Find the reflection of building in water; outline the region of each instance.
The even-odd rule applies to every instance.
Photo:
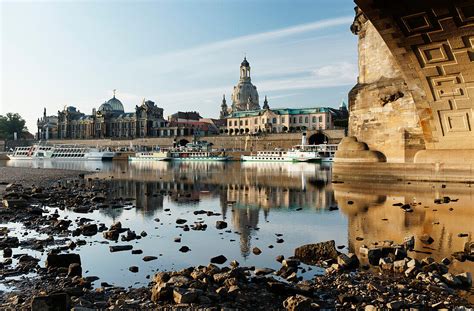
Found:
[[[362,244],[371,245],[369,243],[386,240],[391,240],[397,243],[401,243],[406,235],[416,235],[415,249],[421,252],[410,252],[410,256],[419,259],[430,256],[440,261],[443,257],[450,257],[452,253],[464,250],[464,243],[469,239],[457,237],[459,233],[468,233],[471,240],[473,235],[474,203],[474,191],[470,188],[461,186],[442,188],[438,186],[433,189],[431,185],[375,184],[359,184],[353,185],[345,184],[333,184],[335,196],[344,214],[348,216],[349,223],[348,234],[350,251],[355,251],[357,255]],[[474,262],[468,262],[462,263],[454,261],[453,270],[474,272]],[[397,206],[393,206],[394,203],[405,203],[422,202],[414,207],[412,213],[405,212]],[[447,204],[435,204],[434,199],[442,197],[447,196],[460,200]],[[424,234],[429,234],[434,240],[433,244],[426,246],[421,243],[418,237]],[[357,241],[355,237],[363,237],[364,241]],[[354,204],[347,204],[350,200]]]
[[[246,258],[249,255],[251,246],[250,240],[254,230],[257,226],[259,221],[259,213],[260,209],[255,207],[245,207],[237,206],[233,209],[232,216],[232,222],[233,226],[240,234],[240,244],[241,252],[242,256]]]

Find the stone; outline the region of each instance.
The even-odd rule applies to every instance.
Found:
[[[70,264],[76,263],[80,265],[81,263],[80,255],[71,253],[69,254],[48,254],[45,264],[46,268],[69,268]]]
[[[296,296],[291,296],[286,299],[283,303],[283,307],[287,309],[285,310],[292,311],[308,311],[312,310],[311,305],[312,300],[310,298],[300,295],[294,295]]]
[[[174,237],[174,242],[179,243],[181,242],[181,237],[176,237],[175,239]]]
[[[198,291],[194,289],[175,288],[173,291],[173,298],[175,303],[180,304],[185,304],[195,302],[198,297]]]
[[[68,277],[73,277],[77,276],[81,277],[82,275],[82,269],[81,264],[77,263],[71,263],[68,268]]]
[[[295,249],[295,257],[299,259],[303,262],[307,264],[315,264],[319,261],[327,259],[336,259],[339,254],[336,249],[334,239],[329,241],[312,244],[309,244],[301,246]]]
[[[297,268],[300,264],[300,260],[296,258],[287,258],[282,261],[282,266],[285,267]]]
[[[94,236],[96,233],[97,235],[98,229],[97,224],[87,224],[82,226],[81,227],[81,231],[84,236]]]
[[[31,311],[46,311],[44,310],[53,311],[57,311],[70,310],[71,306],[71,300],[68,294],[64,293],[56,293],[51,295],[43,296],[37,296],[33,297],[31,304]]]
[[[158,257],[154,256],[144,256],[142,260],[146,262],[158,259]]]
[[[228,225],[227,224],[225,221],[216,221],[216,228],[220,230],[220,229],[224,229],[227,228]]]
[[[167,272],[159,272],[154,275],[153,281],[158,284],[165,283],[169,281],[171,277],[169,273]]]
[[[367,257],[371,265],[379,265],[379,262],[383,255],[383,253],[382,248],[376,247],[374,248],[369,248],[367,252]]]
[[[118,230],[108,230],[103,232],[103,237],[108,240],[110,240],[117,241],[119,237],[120,231]]]
[[[129,266],[129,271],[131,271],[133,273],[137,273],[139,270],[140,269],[136,266],[131,266],[130,268]]]
[[[131,245],[115,245],[113,246],[109,246],[110,253],[111,252],[115,252],[131,250],[133,249],[133,246]]]
[[[261,275],[265,275],[273,273],[276,270],[269,268],[256,268],[254,272],[257,276]]]
[[[9,258],[11,257],[13,252],[11,248],[5,248],[3,251],[3,257],[5,258]]]
[[[139,249],[133,249],[131,252],[131,253],[136,255],[137,254],[142,254],[143,252],[143,250]]]
[[[470,272],[466,272],[456,275],[456,279],[457,277],[460,281],[463,287],[470,288],[472,285],[472,276]]]
[[[180,219],[179,217],[176,221],[177,224],[183,224],[187,222],[187,220],[185,219]]]
[[[11,198],[7,199],[3,199],[2,203],[3,205],[3,207],[13,209],[19,209],[24,208],[28,206],[28,202],[24,199],[18,199]]]
[[[254,247],[252,250],[253,254],[258,255],[259,255],[263,252],[257,247]]]
[[[441,263],[445,265],[449,265],[451,262],[451,260],[445,257],[446,258],[441,259]]]
[[[279,255],[276,257],[276,261],[281,263],[284,259],[284,256],[283,255]]]
[[[227,260],[226,256],[220,255],[212,258],[211,258],[210,262],[216,264],[222,264],[226,262]]]
[[[429,245],[433,243],[434,241],[434,239],[430,236],[428,234],[424,234],[420,236],[419,239],[422,243]]]
[[[187,246],[183,246],[178,250],[181,252],[185,253],[190,251],[190,248]]]
[[[356,255],[352,253],[348,253],[347,255],[345,254],[340,254],[337,258],[337,263],[344,268],[349,269],[357,268],[359,265],[359,261]]]
[[[390,309],[399,310],[404,307],[405,304],[404,301],[400,301],[396,300],[398,301],[393,301],[386,304],[387,308]]]
[[[464,246],[464,252],[469,255],[474,255],[474,242],[470,241],[472,242],[466,242]]]
[[[158,283],[152,288],[151,293],[151,300],[154,302],[167,301],[172,299],[173,297],[173,289],[171,285],[164,283]]]

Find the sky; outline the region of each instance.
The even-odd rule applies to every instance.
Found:
[[[199,111],[203,117],[218,117],[223,93],[231,104],[231,93],[239,78],[239,66],[245,55],[250,63],[252,83],[257,86],[261,103],[267,94],[270,107],[338,107],[357,80],[357,38],[349,31],[354,15],[352,0],[271,0],[235,1],[231,0],[101,1],[8,1],[0,1],[0,113],[17,112],[26,119],[29,132],[36,132],[36,121],[46,107],[48,115],[54,115],[66,106],[74,106],[87,114],[112,97],[114,88],[126,111],[131,111],[145,99],[153,101],[169,115],[177,111]]]

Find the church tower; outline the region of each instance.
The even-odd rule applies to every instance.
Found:
[[[220,119],[222,119],[226,118],[229,114],[228,108],[225,97],[225,95],[224,93],[221,106]]]
[[[259,99],[257,89],[251,82],[251,78],[250,74],[251,68],[249,63],[245,57],[240,66],[240,78],[238,84],[234,88],[232,95],[232,112],[237,111],[256,110],[260,109],[259,103]]]
[[[264,104],[262,108],[265,109],[270,109],[267,98],[267,97],[265,94]]]

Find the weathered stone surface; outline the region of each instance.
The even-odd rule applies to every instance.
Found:
[[[329,240],[331,241],[322,242],[314,244],[309,244],[301,246],[295,249],[295,256],[303,262],[309,264],[316,264],[318,261],[331,258],[335,259],[338,255],[335,245],[335,240]]]
[[[37,296],[33,298],[31,305],[31,311],[46,311],[44,310],[53,311],[58,311],[69,310],[71,306],[71,301],[69,296],[65,293],[58,293],[45,296]]]
[[[284,307],[289,311],[307,311],[311,310],[311,299],[307,297],[300,295],[295,295],[297,296],[292,296],[287,298],[283,303],[283,307]]]
[[[81,263],[80,255],[71,253],[72,254],[48,254],[45,264],[46,268],[69,268],[70,264],[76,263],[80,265]]]
[[[82,275],[82,268],[80,263],[71,263],[68,268],[68,276],[71,277],[77,276],[81,277]]]
[[[227,260],[226,256],[220,255],[212,258],[211,258],[210,262],[213,263],[218,264],[222,264],[226,262]]]

